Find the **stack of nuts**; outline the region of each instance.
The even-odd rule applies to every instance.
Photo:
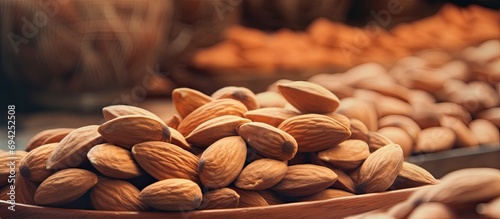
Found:
[[[356,119],[365,124],[372,137],[381,134],[402,147],[406,157],[415,153],[426,153],[444,151],[448,149],[481,145],[488,145],[499,148],[500,107],[500,40],[486,42],[478,48],[470,48],[469,52],[483,48],[483,57],[475,56],[475,62],[467,62],[452,59],[447,53],[436,51],[423,51],[415,56],[403,58],[394,67],[388,71],[379,64],[369,63],[357,66],[343,73],[331,74],[321,74],[311,77],[309,81],[319,84],[338,95],[341,100],[340,107],[335,111],[348,117],[352,120]],[[490,56],[486,56],[488,49],[494,52],[489,51]]]
[[[379,210],[349,217],[349,219],[374,218],[401,219],[466,219],[470,218],[491,219],[495,219],[500,218],[500,173],[498,169],[482,168],[469,168],[455,171],[448,174],[443,177],[439,185],[423,188],[413,194],[405,201],[395,205],[386,211]]]
[[[349,118],[349,112],[362,112],[362,116],[376,115],[376,110],[364,106],[352,107],[352,103],[342,103],[336,95],[320,85],[303,81],[276,84],[279,91],[264,98],[243,87],[224,87],[209,96],[190,88],[178,88],[173,91],[172,96],[178,115],[173,115],[166,121],[146,110],[132,106],[116,105],[103,108],[103,114],[106,121],[100,125],[91,125],[75,129],[55,129],[43,131],[32,138],[27,147],[28,153],[19,157],[19,171],[15,184],[17,202],[45,206],[121,211],[188,211],[198,209],[208,209],[265,206],[290,202],[319,200],[434,184],[439,183],[428,171],[404,161],[404,150],[388,138],[368,130],[373,125],[370,120]],[[290,104],[284,107],[264,107],[280,96]],[[8,185],[0,194],[5,195]]]

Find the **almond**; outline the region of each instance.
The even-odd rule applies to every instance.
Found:
[[[201,182],[208,188],[221,188],[227,186],[237,178],[243,168],[247,152],[245,141],[240,136],[233,136],[220,139],[208,147],[202,154],[200,158],[198,171]]]
[[[218,209],[237,208],[239,204],[240,195],[235,191],[233,189],[227,188],[220,188],[222,189],[218,189],[210,191],[209,191],[203,194],[203,199],[199,208],[200,209]]]
[[[26,145],[26,151],[30,151],[44,144],[44,143],[48,138],[53,139],[49,141],[54,141],[59,138],[59,141],[70,132],[74,130],[73,128],[56,128],[52,129],[49,129],[42,131],[38,133],[30,139]]]
[[[272,159],[265,158],[263,159],[256,160],[246,166],[241,172],[235,181],[235,186],[242,189],[249,190],[262,190],[267,189],[275,185],[281,181],[285,175],[287,171],[288,167],[284,162]]]
[[[297,152],[298,147],[297,142],[292,136],[284,131],[267,124],[258,122],[252,122],[241,125],[238,130],[238,134],[248,143],[249,147],[255,149],[258,154],[267,157],[281,160],[285,161],[293,158]]]
[[[381,192],[387,190],[394,182],[402,168],[404,160],[403,152],[400,146],[396,144],[389,144],[372,153],[361,166],[359,170],[359,176],[358,174],[356,189],[357,193],[366,193]]]
[[[477,118],[480,119],[484,119],[489,121],[495,125],[499,130],[500,128],[500,107],[494,107],[496,108],[491,108],[487,110],[485,110],[477,114]]]
[[[456,140],[456,136],[454,132],[450,128],[444,127],[431,127],[422,130],[419,134],[416,142],[415,143],[415,152],[422,152],[426,153],[444,151],[453,148]]]
[[[266,201],[269,205],[271,205],[284,204],[285,203],[279,195],[274,192],[273,192],[269,190],[260,190],[258,191],[257,191]]]
[[[332,199],[341,197],[354,196],[355,194],[342,190],[336,189],[326,189],[317,193],[299,198],[300,201],[314,201]]]
[[[282,108],[288,103],[286,100],[280,93],[271,91],[267,91],[256,94],[256,98],[258,105],[262,108],[274,107],[278,108]]]
[[[448,116],[444,116],[440,118],[440,122],[441,126],[450,128],[450,129],[454,131],[456,136],[456,146],[459,147],[467,147],[480,145],[474,134],[463,122],[453,117]]]
[[[222,138],[230,136],[234,136],[238,135],[237,131],[241,125],[247,123],[251,122],[251,120],[243,118],[239,116],[231,115],[225,115],[213,118],[202,123],[197,127],[187,136],[186,135],[186,140],[190,143],[200,147],[205,148],[212,144],[216,141]]]
[[[89,150],[94,146],[103,142],[104,140],[102,136],[98,132],[99,126],[95,125],[90,125],[82,127],[76,129],[71,132],[59,142],[56,148],[55,148],[47,159],[46,168],[49,169],[55,170],[73,167],[76,167],[81,164],[88,160],[86,156]]]
[[[405,162],[404,161],[402,169],[398,175],[392,187],[396,189],[409,188],[421,186],[425,185],[429,185],[438,184],[438,182],[431,173],[421,167],[411,163]]]
[[[394,142],[385,136],[377,132],[369,132],[369,140],[368,144],[370,149],[370,152],[373,152],[384,146],[385,146]]]
[[[132,148],[135,144],[150,141],[162,141],[171,142],[171,136],[170,129],[164,123],[150,117],[141,115],[129,115],[127,116],[121,116],[108,121],[98,127],[98,131],[104,138],[108,142],[126,149]]]
[[[172,116],[165,120],[164,123],[169,127],[175,129],[177,129],[182,119],[181,120],[180,116],[176,115],[172,115]]]
[[[350,123],[350,119],[344,115],[339,113],[333,112],[332,113],[324,114],[325,115],[330,117],[338,121],[344,125],[346,127],[350,128],[351,124]]]
[[[374,102],[376,109],[378,117],[379,118],[390,115],[396,115],[411,116],[413,113],[413,109],[411,105],[401,100],[395,98],[384,96],[378,99],[377,102]]]
[[[191,113],[182,120],[178,127],[178,131],[185,136],[187,136],[197,127],[204,122],[217,117],[225,115],[233,115],[242,117],[247,110],[245,106],[240,102],[236,100],[230,99],[221,99],[219,100],[215,100],[204,105],[198,108]]]
[[[309,152],[320,151],[334,146],[350,137],[351,132],[347,126],[332,118],[324,115],[316,114],[306,114],[290,118],[282,122],[278,128],[290,134],[298,143],[298,152]]]
[[[484,144],[484,145],[488,144],[493,145],[497,144],[498,145],[500,141],[500,136],[499,132],[497,128],[494,124],[487,120],[483,119],[477,119],[472,121],[469,125],[469,127],[472,132],[478,141],[479,144]]]
[[[47,169],[46,166],[47,160],[55,148],[57,147],[58,143],[49,143],[51,144],[42,145],[34,149],[21,159],[19,163],[20,170],[20,174],[24,177],[30,180],[37,182],[41,182],[54,173],[54,170]]]
[[[164,121],[155,114],[145,109],[133,106],[125,105],[111,105],[113,106],[108,106],[103,108],[102,111],[104,117],[106,121],[108,121],[121,116],[136,115],[141,115],[150,117],[159,121],[163,122]]]
[[[460,120],[465,124],[468,124],[471,120],[471,116],[469,112],[463,107],[455,103],[447,102],[441,102],[443,103],[438,103],[436,104],[436,108],[438,113],[441,114],[454,117]]]
[[[419,125],[421,129],[440,126],[440,121],[439,123],[440,115],[437,111],[436,106],[433,104],[420,103],[422,104],[413,105],[413,112],[411,116],[409,117],[411,118]]]
[[[284,195],[296,197],[310,195],[321,191],[331,186],[337,179],[337,175],[333,171],[326,167],[310,164],[297,164],[299,165],[289,166],[287,172],[284,177],[278,184],[271,188],[272,190]]]
[[[173,144],[160,141],[152,141],[136,144],[132,149],[132,155],[140,166],[153,177],[159,180],[175,178],[179,178],[188,179],[195,182],[198,182],[198,175],[197,171],[199,158],[187,151]]]
[[[188,88],[177,88],[172,91],[172,100],[175,107],[180,116],[184,118],[196,109],[212,101],[212,98],[196,90]]]
[[[251,191],[235,188],[232,189],[237,192],[240,197],[239,201],[238,208],[253,207],[258,207],[267,206],[269,205],[263,196],[257,191]]]
[[[248,110],[252,110],[257,109],[260,107],[257,101],[256,96],[250,89],[244,87],[228,86],[226,87],[220,88],[220,89],[214,92],[211,96],[213,99],[217,99],[228,98],[237,100],[241,102],[245,105]]]
[[[139,199],[139,194],[140,192],[137,188],[127,181],[102,177],[100,177],[96,185],[94,185],[90,191],[90,201],[93,207],[97,210],[120,211],[142,211],[148,209]]]
[[[337,176],[337,180],[330,188],[340,189],[351,193],[355,193],[355,184],[353,180],[343,171],[339,169],[335,168],[329,168],[333,171],[334,171]]]
[[[94,146],[88,153],[87,156],[91,164],[101,173],[106,176],[119,179],[128,179],[140,176],[141,174],[141,169],[134,159],[131,152],[123,148],[107,143]]]
[[[343,98],[339,107],[336,112],[342,114],[351,119],[357,119],[363,123],[370,131],[374,131],[378,130],[378,117],[376,109],[373,103],[363,100],[355,98],[345,98],[344,100]]]
[[[0,186],[2,186],[6,185],[9,181],[11,175],[15,175],[19,170],[19,163],[22,158],[27,155],[27,152],[23,151],[13,151],[12,154],[9,150],[9,152],[0,152],[0,163],[5,165],[0,165]]]
[[[369,148],[367,143],[363,141],[359,140],[347,140],[333,147],[318,153],[318,158],[329,163],[338,168],[349,169],[353,169],[359,166],[370,154]]]
[[[17,174],[15,180],[14,184],[15,190],[15,200],[16,202],[30,205],[34,205],[36,204],[34,198],[35,193],[40,184],[36,182],[32,181],[21,175]]]
[[[156,182],[148,186],[141,191],[138,198],[145,204],[156,209],[170,211],[189,211],[200,207],[203,196],[200,187],[194,182],[187,179],[180,179],[175,178],[171,179],[167,179]]]
[[[378,130],[377,132],[386,137],[396,144],[400,145],[403,150],[404,157],[407,157],[411,155],[413,151],[413,140],[409,134],[404,130],[400,128],[396,127],[386,127]]]
[[[409,134],[413,141],[417,140],[418,135],[421,130],[420,126],[412,119],[406,116],[396,115],[390,115],[381,118],[378,123],[379,124],[379,128],[392,127],[396,127],[400,128],[404,130]]]
[[[37,204],[42,205],[58,206],[69,203],[77,199],[85,193],[97,183],[98,179],[95,174],[87,170],[72,168],[60,170],[43,181],[37,189],[34,196],[34,200]]]
[[[497,198],[490,202],[486,204],[479,204],[477,208],[478,213],[488,218],[499,218],[500,216],[500,197],[497,197]]]
[[[350,123],[351,137],[350,135],[349,139],[356,139],[364,141],[368,143],[369,141],[369,131],[365,124],[360,121],[361,120],[355,119],[350,119]]]
[[[278,89],[288,102],[303,113],[327,113],[334,112],[340,104],[340,101],[337,96],[325,88],[319,85],[310,82],[302,81],[296,81],[292,82],[286,83],[281,83],[277,85]]]
[[[282,108],[270,107],[268,108],[262,108],[254,110],[249,111],[244,114],[244,117],[249,119],[255,122],[260,122],[268,124],[277,127],[285,120],[292,117],[300,115],[301,114],[295,111]]]
[[[171,127],[169,127],[169,129],[171,137],[171,143],[180,147],[184,149],[184,150],[191,151],[192,149],[191,145],[190,145],[182,134],[175,129]]]

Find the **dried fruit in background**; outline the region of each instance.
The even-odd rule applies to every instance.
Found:
[[[469,127],[472,132],[478,141],[479,144],[484,145],[493,145],[493,146],[500,143],[500,136],[499,131],[496,126],[489,121],[488,120],[480,119],[476,119],[469,123]]]
[[[450,128],[444,127],[431,127],[422,130],[419,134],[416,142],[415,143],[415,152],[422,152],[426,153],[444,151],[453,148],[456,140],[456,136],[454,132]]]

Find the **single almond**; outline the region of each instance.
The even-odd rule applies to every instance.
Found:
[[[500,136],[499,132],[497,128],[494,124],[487,120],[483,119],[476,119],[469,123],[469,127],[472,132],[478,141],[479,144],[489,145],[493,145],[497,144],[498,145],[500,141]]]
[[[334,112],[340,104],[340,101],[337,96],[325,88],[319,85],[310,82],[302,81],[296,81],[292,82],[286,83],[281,83],[277,85],[278,89],[288,102],[303,113],[327,113]]]
[[[10,151],[6,152],[0,152],[0,163],[2,163],[5,165],[0,165],[0,187],[8,184],[8,182],[13,180],[9,180],[11,175],[11,171],[15,171],[15,173],[19,172],[19,166],[20,161],[23,157],[27,155],[28,152],[24,151]]]
[[[69,203],[77,199],[85,193],[97,183],[98,177],[93,173],[87,170],[74,168],[69,168],[57,172],[50,176],[42,182],[35,192],[34,199],[35,203],[39,205],[58,206]]]
[[[72,167],[76,167],[81,164],[87,161],[87,154],[90,149],[94,146],[103,142],[104,140],[102,136],[98,132],[99,126],[95,125],[91,125],[82,127],[76,129],[71,132],[59,142],[57,146],[50,155],[47,160],[46,167],[48,169],[56,170],[61,169]]]
[[[404,130],[400,128],[396,127],[386,127],[379,129],[377,132],[386,137],[396,144],[400,145],[403,150],[404,157],[407,157],[411,155],[413,151],[413,144],[414,144],[413,140],[409,134]]]
[[[318,158],[329,163],[338,168],[347,169],[353,169],[358,167],[370,154],[369,148],[367,143],[363,141],[359,140],[347,140],[331,148],[325,150],[318,153]]]
[[[24,177],[35,182],[41,182],[54,173],[54,170],[47,169],[46,166],[47,160],[55,148],[57,147],[58,143],[49,143],[51,144],[42,145],[36,148],[31,151],[19,161],[20,174]]]
[[[427,153],[443,151],[453,148],[456,140],[456,136],[454,132],[450,128],[444,127],[431,127],[422,130],[419,134],[416,142],[415,143],[415,152],[422,152]]]
[[[484,119],[489,121],[495,125],[499,130],[500,128],[500,107],[494,107],[496,108],[491,108],[478,113],[477,116],[478,119]]]
[[[370,152],[373,152],[389,144],[395,143],[394,142],[385,136],[377,132],[369,132],[369,140],[368,144],[369,146]]]
[[[232,115],[225,115],[213,118],[202,123],[191,132],[186,138],[187,141],[192,144],[200,147],[205,148],[209,146],[219,139],[230,136],[234,136],[239,135],[237,131],[241,125],[251,122],[251,120],[238,116]]]
[[[385,96],[380,98],[375,102],[374,102],[376,109],[378,117],[379,118],[390,115],[396,115],[411,116],[413,113],[413,109],[411,105],[406,102],[402,101],[402,100],[390,97]]]
[[[138,164],[153,177],[159,180],[175,178],[179,178],[188,179],[195,182],[198,182],[198,173],[197,173],[199,158],[187,151],[177,146],[170,143],[159,141],[152,141],[136,144],[132,149],[132,154]]]
[[[132,148],[135,144],[150,141],[160,141],[171,142],[171,136],[170,129],[164,123],[150,117],[141,115],[128,115],[126,116],[121,116],[108,121],[98,127],[98,131],[104,138],[108,142],[126,149]]]
[[[370,131],[374,131],[378,130],[378,117],[376,109],[373,103],[363,100],[355,98],[345,98],[344,100],[343,98],[339,107],[336,112],[342,114],[351,119],[356,119],[362,122]]]
[[[180,147],[184,149],[184,150],[191,151],[192,149],[191,145],[190,145],[182,134],[175,129],[171,127],[169,127],[169,129],[171,137],[171,143]]]
[[[121,147],[119,147],[109,143],[104,143],[95,146],[86,154],[91,164],[101,173],[106,176],[119,179],[128,179],[140,176],[141,174],[141,169],[134,159],[134,158],[131,152]]]
[[[431,127],[436,127],[440,126],[440,121],[439,123],[440,115],[437,110],[435,104],[423,103],[419,104],[413,105],[413,112],[411,116],[409,117],[412,119],[419,125],[421,129],[423,129]]]
[[[240,197],[239,200],[238,208],[253,207],[258,207],[269,206],[269,205],[264,197],[257,191],[252,191],[235,188],[231,188],[237,192]]]
[[[233,115],[242,117],[245,112],[247,112],[247,108],[240,102],[236,100],[230,99],[218,99],[220,100],[215,100],[199,107],[183,119],[179,125],[177,130],[186,137],[197,127],[204,122],[217,117],[225,115]]]
[[[349,139],[356,139],[364,141],[368,143],[369,141],[369,131],[365,124],[359,120],[357,119],[350,119],[350,123],[351,137],[350,135]]]
[[[269,190],[261,190],[257,191],[266,201],[269,205],[274,205],[283,204],[285,203],[282,197],[278,194]]]
[[[244,114],[244,117],[249,119],[255,122],[260,122],[268,124],[277,127],[285,120],[292,117],[300,115],[301,114],[293,110],[284,109],[284,108],[269,107],[267,108],[262,108],[254,110],[249,111]]]
[[[454,117],[447,116],[443,116],[442,118],[441,116],[440,122],[441,126],[450,128],[450,129],[454,131],[456,136],[456,146],[459,147],[467,147],[480,145],[474,134],[468,127],[466,127],[468,126],[458,119]]]
[[[200,158],[198,171],[201,182],[208,188],[220,188],[225,187],[235,180],[238,176],[243,168],[247,152],[247,148],[244,140],[238,136],[233,136],[220,139],[208,147],[202,154]]]
[[[218,209],[237,208],[239,204],[240,195],[235,191],[233,189],[227,188],[220,188],[222,189],[218,189],[206,192],[203,195],[203,199],[199,208],[200,209]]]
[[[351,124],[350,123],[350,119],[346,116],[342,114],[336,112],[332,112],[332,113],[323,114],[330,117],[338,121],[344,125],[346,127],[350,128]]]
[[[281,194],[294,197],[310,195],[321,191],[329,187],[334,184],[337,179],[337,175],[333,171],[326,167],[310,164],[299,164],[297,165],[289,166],[287,172],[284,177],[278,184],[270,189]]]
[[[276,159],[285,161],[289,160],[293,158],[297,152],[298,148],[297,142],[291,135],[284,131],[267,124],[258,122],[252,122],[241,125],[238,130],[238,134],[248,143],[249,147],[255,149],[258,154],[262,156]]]
[[[30,139],[26,145],[26,151],[28,152],[44,144],[44,142],[48,139],[53,139],[49,141],[54,141],[57,139],[61,140],[70,132],[74,130],[74,128],[56,128],[52,129],[48,129],[40,132],[35,135],[31,138]]]
[[[15,178],[15,179],[13,187],[15,188],[15,200],[17,203],[21,203],[31,205],[36,205],[34,198],[35,193],[38,188],[40,184],[40,183],[32,181],[21,175],[17,174]],[[10,186],[5,186],[11,188],[12,190],[12,185]],[[6,199],[9,200],[11,199]]]
[[[135,115],[139,115],[148,116],[159,121],[163,122],[164,121],[155,114],[145,109],[133,106],[125,105],[112,105],[110,106],[104,107],[102,110],[103,115],[106,121],[108,121],[121,116]]]
[[[400,128],[404,130],[409,134],[413,141],[415,141],[416,140],[418,135],[421,130],[420,126],[412,119],[410,117],[398,115],[390,115],[383,117],[381,117],[378,123],[379,124],[379,128],[390,127],[396,127]]]
[[[211,96],[213,99],[217,99],[228,98],[237,100],[241,102],[245,105],[248,110],[252,110],[257,109],[260,107],[256,98],[256,95],[249,89],[244,87],[228,86],[226,87],[220,88],[220,89],[214,92]]]
[[[433,175],[423,168],[411,163],[404,162],[401,170],[392,187],[395,189],[411,188],[416,187],[427,185],[431,185],[438,184],[438,182]]]
[[[309,152],[320,151],[334,146],[350,137],[351,131],[342,123],[328,116],[317,114],[303,114],[305,115],[296,116],[283,121],[278,128],[290,134],[298,143],[298,152]]]
[[[235,186],[242,189],[251,190],[262,190],[267,189],[275,185],[281,181],[285,175],[287,171],[287,164],[282,161],[271,159],[265,158],[263,159],[256,160],[246,166],[241,172],[235,181]]]
[[[156,209],[168,211],[189,211],[200,207],[203,197],[200,186],[194,182],[187,179],[181,179],[174,178],[170,179],[165,179],[154,183],[144,188],[139,194],[139,200],[145,204]]]
[[[147,210],[147,206],[144,205],[139,199],[139,195],[140,191],[134,186],[130,183],[123,180],[107,178],[103,177],[99,177],[97,184],[92,187],[90,191],[90,201],[92,205],[96,210],[119,211],[142,211]]]
[[[187,88],[177,88],[172,91],[172,101],[177,111],[183,119],[196,109],[214,100],[213,98],[198,91],[193,89]]]
[[[387,190],[394,182],[402,168],[404,160],[403,152],[400,146],[396,144],[388,144],[372,153],[359,168],[359,172],[357,180],[356,190],[358,194],[366,193],[381,192]]]
[[[175,114],[165,120],[164,121],[165,124],[169,127],[175,129],[177,129],[182,119],[177,115]]]

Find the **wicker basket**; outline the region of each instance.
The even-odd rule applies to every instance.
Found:
[[[161,52],[167,45],[168,34],[170,29],[174,5],[174,1],[154,0],[118,0],[108,1],[86,0],[54,0],[42,1],[20,0],[5,0],[0,2],[2,24],[1,31],[2,38],[1,42],[2,64],[9,80],[26,89],[32,89],[32,94],[48,93],[47,97],[56,98],[58,94],[71,94],[80,95],[84,92],[95,92],[114,91],[137,84],[142,82],[149,69],[155,69]]]

